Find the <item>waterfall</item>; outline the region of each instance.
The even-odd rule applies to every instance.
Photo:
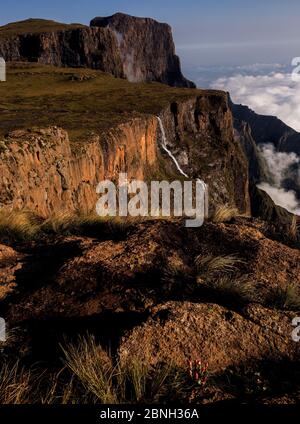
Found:
[[[178,162],[174,156],[171,152],[167,147],[167,141],[165,132],[163,124],[161,118],[157,116],[161,132],[162,138],[162,147],[165,152],[166,150],[166,152],[172,160],[176,166],[178,170],[181,174],[187,178],[189,178],[187,174],[185,174],[183,170],[181,168]]]
[[[163,149],[168,155],[172,160],[180,174],[187,178],[189,178],[189,177],[181,168],[178,162],[172,153],[167,147],[167,140],[165,130],[161,119],[158,115],[157,117],[162,137],[162,141],[161,145]],[[206,183],[198,177],[196,180],[202,187],[204,191],[204,216],[208,218],[208,187]]]

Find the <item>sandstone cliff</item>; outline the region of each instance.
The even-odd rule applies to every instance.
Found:
[[[20,130],[14,131],[2,139],[0,157],[0,172],[2,177],[0,183],[0,205],[11,208],[29,208],[43,215],[47,215],[60,209],[93,211],[97,200],[96,185],[105,178],[116,180],[120,172],[127,172],[129,177],[140,179],[177,179],[179,175],[171,160],[161,149],[161,135],[156,116],[147,115],[134,119],[93,137],[79,146],[70,142],[67,131],[54,127],[45,129],[24,131]],[[232,116],[224,93],[208,92],[180,102],[174,102],[160,112],[167,136],[168,145],[189,177],[204,179],[209,186],[211,207],[221,204],[228,203],[238,208],[241,213],[249,213],[250,207],[248,188],[248,176],[247,163],[239,145],[233,138]]]

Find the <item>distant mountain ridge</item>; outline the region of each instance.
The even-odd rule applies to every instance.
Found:
[[[251,129],[251,133],[257,144],[272,143],[278,151],[287,152],[293,152],[300,156],[300,134],[275,116],[261,115],[256,113],[247,106],[243,105],[238,105],[231,102],[231,108],[234,118],[239,121],[248,123]]]

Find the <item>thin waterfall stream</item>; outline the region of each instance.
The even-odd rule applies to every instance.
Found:
[[[161,146],[163,149],[168,155],[172,160],[180,174],[187,178],[190,178],[181,168],[178,162],[170,150],[168,149],[167,144],[167,140],[165,131],[162,120],[158,115],[157,117],[162,137],[162,141]],[[208,215],[208,186],[202,179],[198,178],[196,180],[202,187],[204,191],[204,209],[205,217],[209,216]]]

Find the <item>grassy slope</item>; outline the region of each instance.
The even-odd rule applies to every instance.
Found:
[[[8,66],[7,82],[0,84],[0,137],[14,129],[27,128],[41,126],[56,125],[68,130],[72,141],[83,140],[92,133],[100,133],[119,123],[127,121],[129,117],[142,114],[153,114],[158,113],[172,101],[186,98],[204,92],[199,90],[173,88],[157,83],[131,83],[126,80],[116,78],[104,73],[87,69],[80,69],[58,68],[36,64],[21,63]],[[74,81],[70,79],[72,75],[83,75],[92,78],[82,81]]]
[[[7,24],[0,27],[0,38],[5,38],[23,34],[30,33],[35,33],[52,32],[62,30],[72,29],[80,27],[84,27],[84,25],[78,24],[67,24],[56,22],[51,20],[37,19],[30,19],[22,21]]]

